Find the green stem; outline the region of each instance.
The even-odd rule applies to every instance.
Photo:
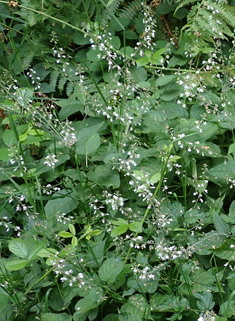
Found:
[[[171,151],[173,147],[173,144],[171,144],[168,149],[167,154],[167,156],[162,169],[161,172],[161,177],[159,182],[157,186],[153,195],[153,199],[154,199],[159,191],[163,181],[165,173],[166,173],[167,166],[169,158],[171,154]],[[141,222],[142,227],[148,215],[151,208],[151,206],[148,206],[143,217],[142,221]],[[124,262],[127,263],[127,261],[131,252],[132,248],[130,247],[127,254]],[[136,238],[139,234],[138,232],[137,232],[134,237]]]
[[[52,272],[54,268],[52,268],[46,272],[42,277],[34,282],[28,289],[24,294],[27,295],[32,289],[34,287],[45,278]]]

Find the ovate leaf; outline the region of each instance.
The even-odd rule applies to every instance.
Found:
[[[230,230],[229,226],[224,220],[221,216],[216,213],[214,213],[213,218],[213,222],[215,227],[219,234],[220,233],[225,234],[229,234]]]
[[[129,224],[129,228],[132,232],[136,232],[138,233],[142,232],[142,226],[141,222],[133,222]]]
[[[17,256],[18,256],[22,258],[27,258],[28,252],[28,250],[25,243],[22,239],[12,239],[9,244],[9,250]]]
[[[123,268],[124,262],[117,258],[109,258],[105,261],[104,261],[100,268],[98,273],[100,278],[104,281],[110,284],[114,283],[117,277],[121,272]]]
[[[25,267],[28,263],[28,261],[26,260],[15,260],[10,262],[9,262],[4,266],[9,270],[19,270]]]
[[[126,232],[128,228],[128,225],[124,224],[122,225],[121,225],[112,230],[111,235],[113,237],[115,237],[122,234]]]

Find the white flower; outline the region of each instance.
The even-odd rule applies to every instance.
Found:
[[[51,155],[53,154],[46,156],[45,159],[46,161],[43,163],[50,167],[54,168],[55,165],[58,161],[58,159],[56,159],[56,155]]]

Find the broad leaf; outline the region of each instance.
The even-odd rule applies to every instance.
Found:
[[[24,260],[15,260],[10,262],[9,262],[4,266],[9,270],[19,270],[25,267],[29,262],[30,261]]]
[[[124,262],[117,258],[109,258],[105,261],[104,261],[100,268],[98,273],[100,278],[104,281],[110,284],[114,283],[117,277],[121,272],[123,268]]]
[[[21,239],[12,239],[9,244],[9,250],[17,256],[21,257],[22,258],[27,258],[28,254],[28,250],[26,245],[24,241]]]

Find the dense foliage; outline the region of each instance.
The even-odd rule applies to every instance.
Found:
[[[18,320],[69,321],[142,321],[152,320],[223,321],[235,319],[235,253],[235,135],[235,63],[235,1],[215,0],[166,0],[158,1],[85,0],[51,1],[24,0],[20,1],[0,1],[0,219],[1,256],[0,261],[0,321]]]

